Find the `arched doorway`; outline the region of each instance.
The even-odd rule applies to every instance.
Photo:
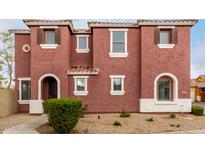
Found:
[[[56,75],[52,74],[46,74],[42,76],[41,76],[38,81],[38,100],[45,100],[51,98],[60,98],[60,81],[58,77]]]
[[[55,78],[51,77],[47,77],[43,79],[42,84],[42,99],[44,100],[52,98],[57,98],[57,82]]]

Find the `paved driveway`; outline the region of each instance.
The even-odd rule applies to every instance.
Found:
[[[205,102],[193,102],[192,105],[198,105],[204,107],[204,115],[205,113]]]

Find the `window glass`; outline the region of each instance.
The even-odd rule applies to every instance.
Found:
[[[78,78],[77,81],[77,91],[85,91],[85,79],[81,78]]]
[[[124,53],[125,51],[125,32],[122,32],[118,31],[120,32],[115,31],[113,33],[112,31],[113,37],[113,41],[112,39],[113,43],[113,51],[111,52],[116,53]]]
[[[87,37],[79,37],[79,49],[87,49]]]
[[[122,89],[122,79],[120,78],[113,78],[113,91],[121,91]]]
[[[21,96],[21,100],[30,100],[31,96],[31,90],[30,81],[21,81],[21,89],[22,95]]]
[[[160,31],[160,44],[169,44],[170,42],[170,32],[168,31]]]
[[[159,80],[158,83],[158,99],[161,100],[170,100],[170,81],[168,80]]]
[[[55,32],[53,31],[47,31],[46,34],[46,44],[55,44]]]

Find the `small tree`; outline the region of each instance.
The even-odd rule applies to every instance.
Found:
[[[3,76],[6,76],[8,80],[7,88],[9,89],[11,88],[11,84],[13,79],[14,67],[14,40],[12,34],[9,32],[5,32],[7,33],[1,33],[0,36],[0,75],[0,81],[2,81],[4,79]]]

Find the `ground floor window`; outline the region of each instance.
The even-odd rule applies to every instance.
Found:
[[[31,98],[31,79],[29,78],[20,78],[18,79],[19,81],[19,100],[30,100]]]
[[[168,101],[172,99],[171,96],[171,83],[170,79],[162,79],[164,78],[158,80],[158,100],[163,101]]]
[[[124,95],[125,91],[124,90],[124,80],[125,76],[123,75],[112,75],[110,76],[111,80],[111,92],[110,90],[111,95]]]
[[[87,95],[88,93],[87,86],[87,82],[88,76],[75,76],[73,77],[74,79],[74,93],[73,91],[74,95]]]

